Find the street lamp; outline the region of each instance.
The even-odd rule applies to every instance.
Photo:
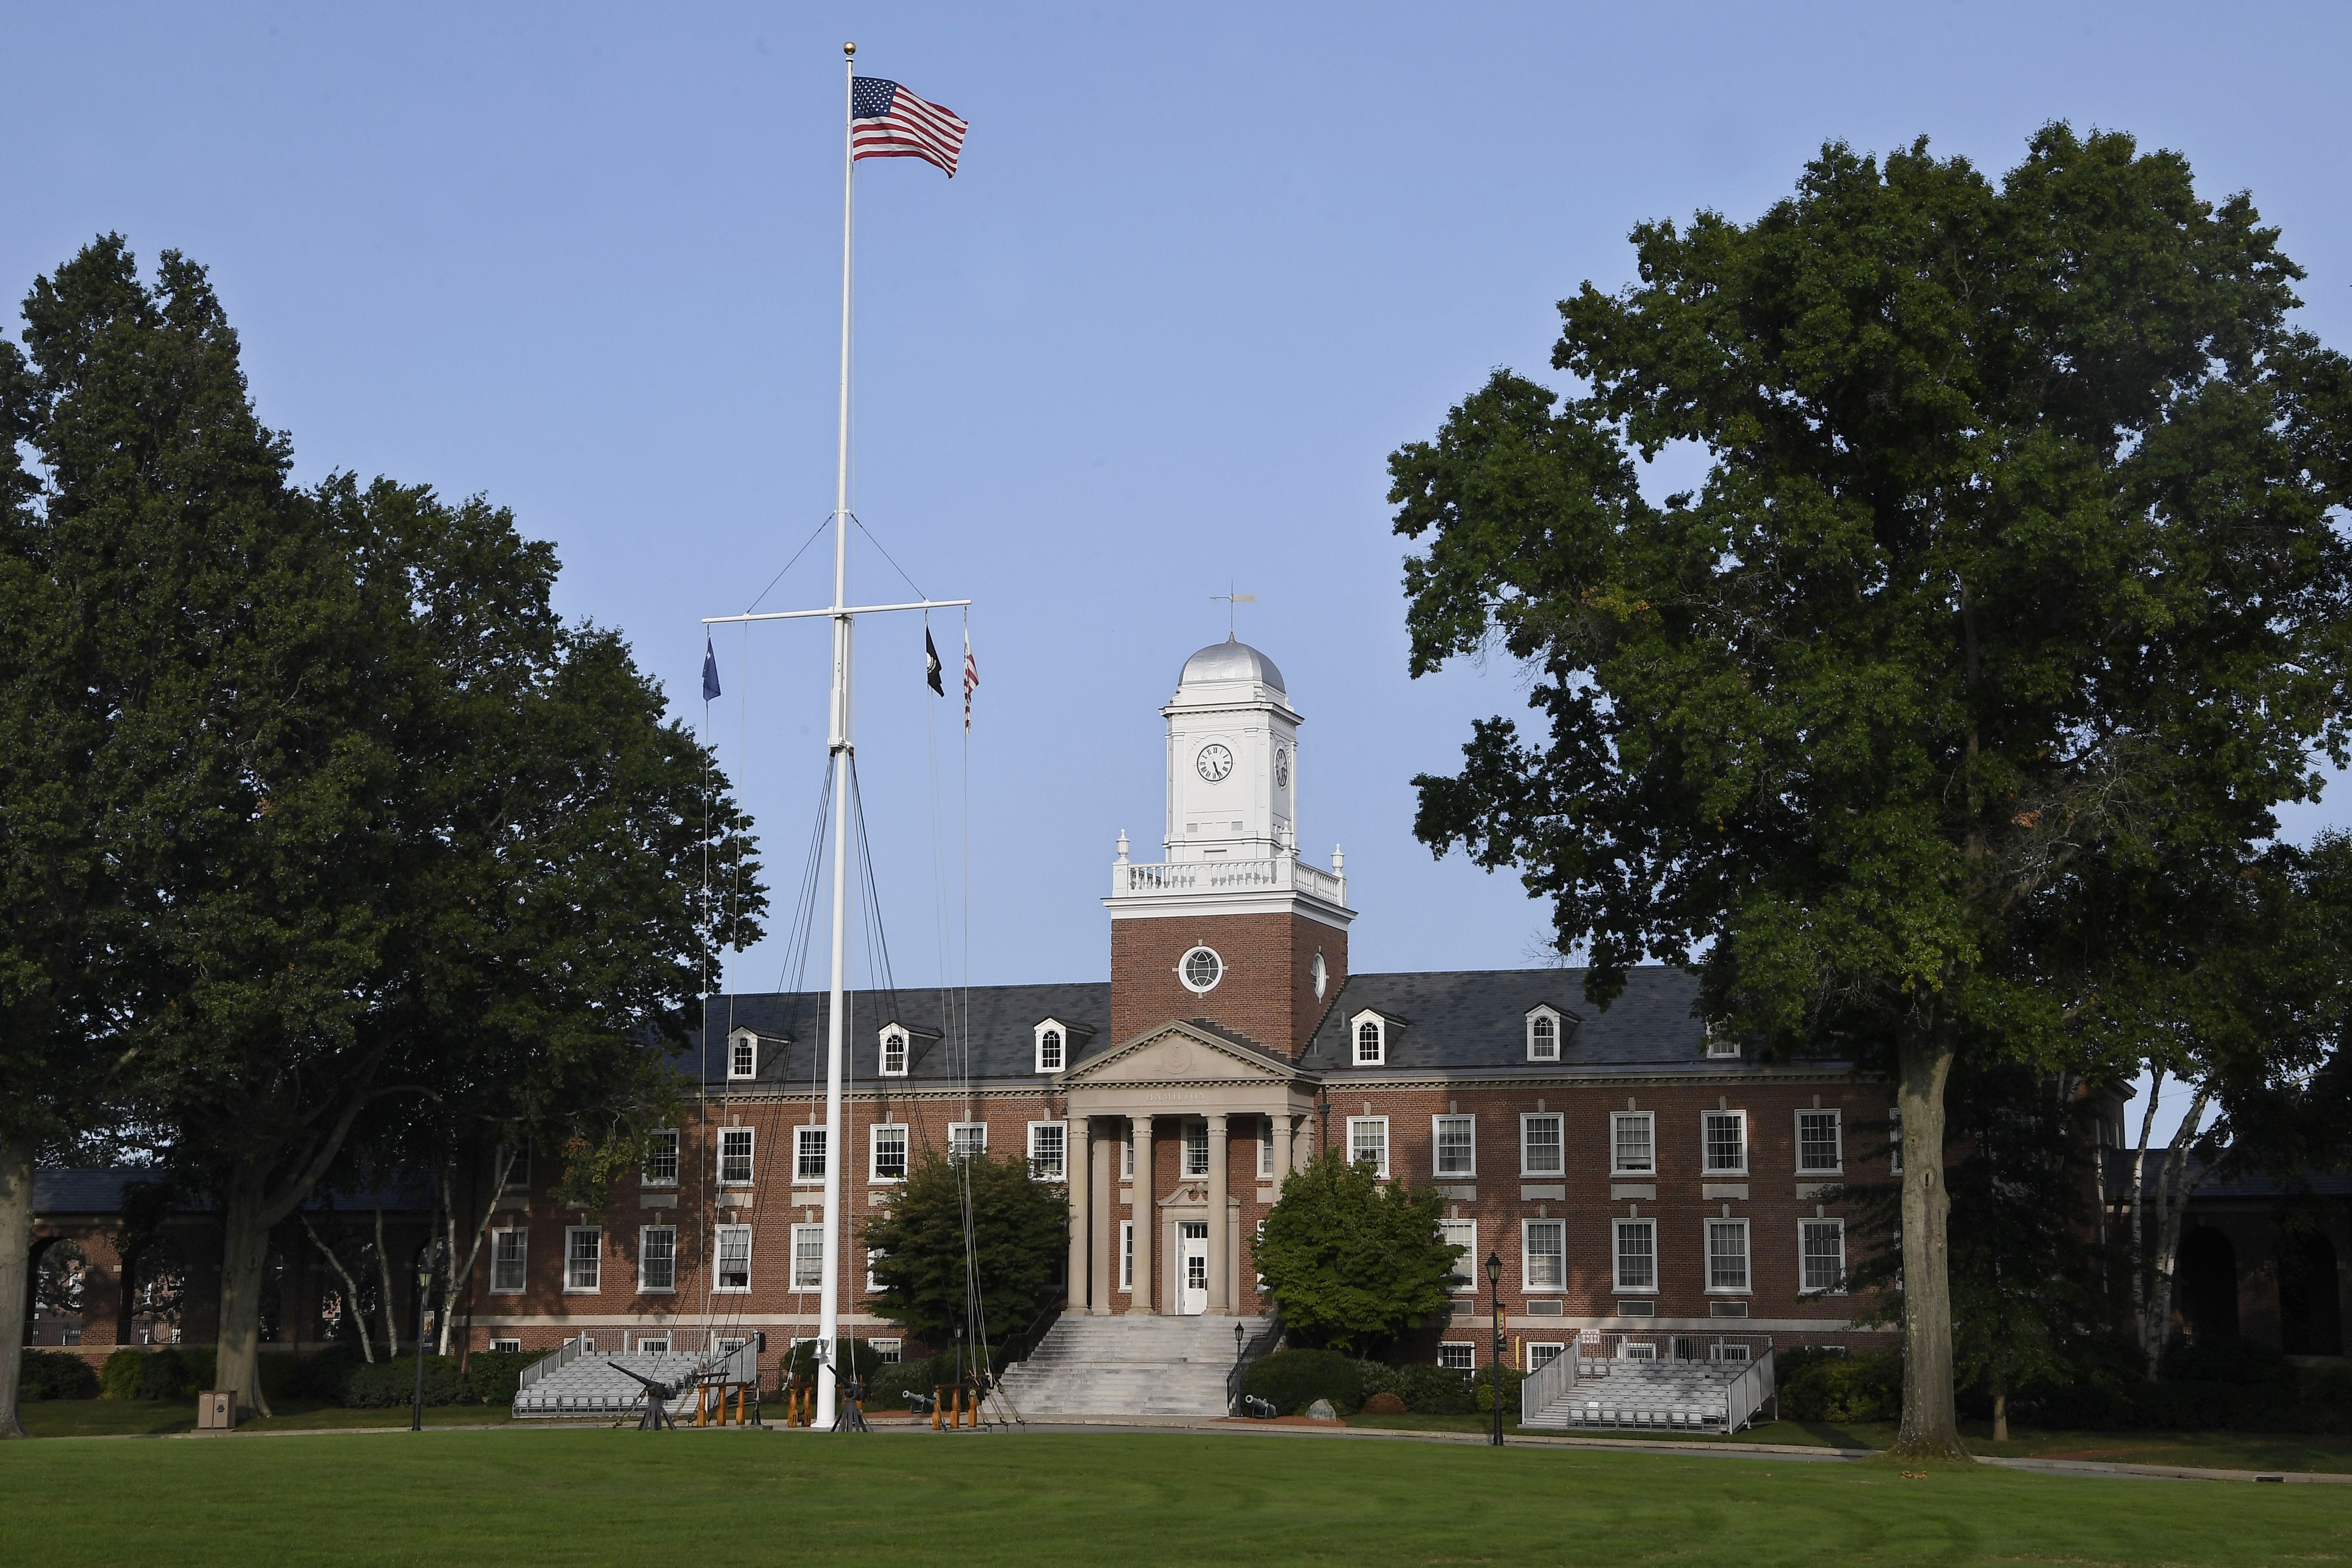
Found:
[[[412,1431],[421,1431],[424,1394],[425,1330],[426,1300],[434,1277],[430,1251],[418,1265],[416,1275],[415,1339],[416,1353],[415,1388],[412,1410]]]
[[[1240,1375],[1246,1338],[1245,1326],[1237,1321],[1233,1328],[1235,1345],[1235,1363],[1229,1394],[1228,1415],[1232,1415],[1240,1396]]]
[[[1499,1285],[1503,1266],[1498,1251],[1491,1251],[1484,1267],[1490,1287],[1493,1336],[1490,1362],[1494,1416],[1490,1446],[1503,1446],[1503,1392],[1500,1377],[1500,1361],[1504,1347],[1504,1332]]]

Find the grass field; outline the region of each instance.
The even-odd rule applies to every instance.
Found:
[[[1848,1564],[1999,1562],[2006,1564],[2325,1563],[2352,1561],[2352,1494],[2336,1488],[2135,1481],[1952,1468],[1909,1479],[1890,1462],[1832,1463],[1247,1436],[878,1436],[862,1440],[772,1432],[499,1431],[155,1442],[56,1441],[0,1448],[0,1519],[53,1521],[37,1533],[43,1568],[134,1563],[577,1564],[660,1561],[996,1563],[1550,1563]]]

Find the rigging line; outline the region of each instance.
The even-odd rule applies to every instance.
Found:
[[[709,1085],[711,963],[719,950],[714,929],[707,949],[703,967],[703,993],[698,1033],[698,1062],[697,1103],[698,1152],[706,1156],[710,1152]],[[712,804],[711,746],[698,745],[702,756],[704,825],[703,866],[703,900],[706,923],[715,926],[715,906],[709,859],[709,829]],[[702,1201],[698,1206],[696,1233],[698,1259],[702,1258],[712,1240],[708,1227],[716,1195],[709,1184],[713,1173],[707,1160],[702,1160]],[[707,1261],[698,1261],[705,1280],[705,1325],[709,1319],[709,1271]],[[711,700],[705,697],[703,735],[708,737],[711,721]]]
[[[832,521],[829,513],[826,518],[819,522],[809,537],[787,562],[746,609],[745,615],[751,613],[814,543]]]
[[[878,538],[873,534],[853,510],[850,520],[856,523],[858,529],[915,592],[919,599],[928,600],[929,596],[879,542]]]

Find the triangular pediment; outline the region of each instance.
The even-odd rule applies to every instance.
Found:
[[[1178,1020],[1156,1026],[1075,1064],[1055,1080],[1064,1089],[1143,1085],[1249,1082],[1286,1083],[1309,1076],[1280,1058]]]

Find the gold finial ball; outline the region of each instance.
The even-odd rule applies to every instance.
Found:
[[[855,57],[856,47],[854,41],[845,42],[844,50],[845,57]]]

